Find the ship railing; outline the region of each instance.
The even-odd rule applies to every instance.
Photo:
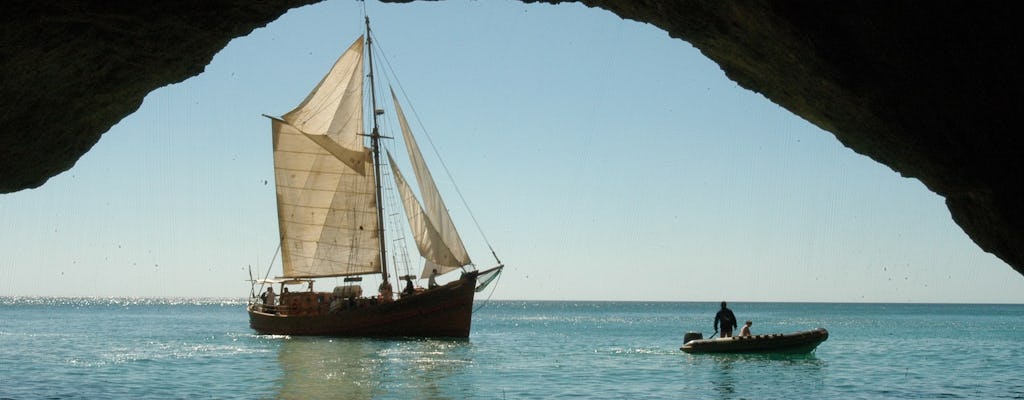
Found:
[[[253,309],[257,311],[269,314],[289,314],[291,307],[284,305],[270,305],[259,303],[253,303]]]

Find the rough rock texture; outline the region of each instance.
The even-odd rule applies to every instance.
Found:
[[[202,72],[215,54],[233,38],[243,36],[275,19],[290,9],[317,0],[263,1],[228,0],[224,1],[109,1],[79,0],[63,1],[5,0],[0,6],[0,112],[0,194],[40,186],[51,177],[71,168],[83,153],[89,150],[109,128],[137,109],[146,95],[159,87],[183,81]]]
[[[845,145],[921,182],[945,198],[953,218],[980,247],[994,254],[1024,275],[1024,148],[1011,123],[1022,109],[1019,94],[1022,69],[1019,31],[1013,27],[1022,16],[1013,2],[809,1],[581,0],[585,5],[607,9],[626,19],[648,22],[691,44],[720,65],[730,78],[835,135]],[[44,2],[17,0],[0,4],[3,35],[0,39],[0,96],[0,194],[35,187],[68,168],[114,124],[137,108],[148,91],[197,75],[227,42],[275,19],[287,10],[316,0],[229,0],[144,2],[83,0]]]
[[[1016,21],[1021,14],[1016,4],[996,2],[836,1],[678,1],[583,0],[585,4],[609,9],[622,17],[649,22],[690,43],[720,65],[728,77],[835,135],[844,145],[879,162],[908,177],[919,179],[930,189],[944,197],[953,218],[980,247],[1002,259],[1024,275],[1024,141],[1020,140],[1011,118],[1021,111],[1022,69],[1020,36]]]

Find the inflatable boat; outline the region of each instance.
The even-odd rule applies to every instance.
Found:
[[[771,334],[703,339],[700,332],[688,332],[684,337],[684,343],[680,350],[687,353],[807,353],[812,351],[822,342],[828,338],[828,331],[822,328],[785,334]]]

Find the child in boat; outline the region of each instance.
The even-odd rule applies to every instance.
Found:
[[[748,320],[747,320],[744,325],[741,329],[740,336],[751,336],[750,328],[752,324],[752,321]]]

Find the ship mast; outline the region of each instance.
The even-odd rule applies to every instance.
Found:
[[[380,157],[380,137],[378,126],[378,117],[379,113],[377,109],[373,67],[372,40],[368,16],[365,17],[366,27],[366,49],[369,66],[369,72],[368,76],[370,80],[372,115],[373,123],[371,136],[370,134],[374,166],[374,174],[376,194],[378,229],[378,240],[380,251],[380,259],[382,282],[388,282],[388,277],[386,259],[387,259],[384,221],[383,213],[382,192],[381,162]]]

